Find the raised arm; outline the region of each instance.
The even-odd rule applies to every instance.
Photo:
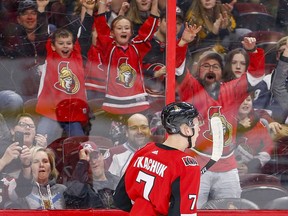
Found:
[[[247,79],[250,85],[253,86],[257,85],[263,78],[265,74],[265,61],[264,50],[256,47],[256,38],[252,37],[245,37],[242,42],[242,44],[244,48],[248,53],[250,58],[250,62],[247,73]]]

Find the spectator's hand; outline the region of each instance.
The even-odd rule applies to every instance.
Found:
[[[47,5],[48,5],[50,1],[48,0],[36,0],[37,4],[38,11],[41,13],[45,12],[45,9]]]
[[[30,149],[25,145],[23,145],[22,150],[20,156],[21,163],[25,166],[27,166],[31,165],[31,161],[32,157]]]
[[[120,9],[119,14],[120,15],[125,15],[128,11],[130,7],[130,4],[127,2],[123,2]]]
[[[227,11],[224,11],[222,15],[221,28],[222,29],[227,29],[229,26],[229,17]]]
[[[226,12],[231,13],[232,9],[233,11],[234,5],[237,1],[238,0],[234,0],[229,3],[226,3],[222,4],[222,9],[223,7],[224,11],[228,11]]]
[[[269,126],[270,132],[271,130],[273,134],[275,134],[279,133],[282,128],[281,124],[277,122],[271,122],[270,124],[269,122]]]
[[[156,71],[155,70],[154,77],[157,78],[158,78],[164,75],[166,75],[166,66],[163,66],[162,68]]]
[[[188,25],[187,21],[185,24],[185,28],[182,34],[181,41],[180,39],[179,45],[182,45],[192,42],[195,38],[198,32],[201,30],[202,26],[198,26],[198,28],[195,24],[193,25]]]
[[[19,145],[19,143],[17,142],[13,143],[12,143],[6,150],[2,158],[0,159],[4,161],[5,166],[9,164],[11,161],[18,158],[22,149]]]
[[[247,128],[251,126],[251,121],[249,117],[247,117],[243,119],[238,122],[242,125],[243,125],[243,127]]]
[[[158,0],[151,0],[151,8],[150,13],[156,16],[160,16],[158,8]]]
[[[238,168],[237,166],[239,175],[247,174],[248,172],[248,168],[245,164],[241,163],[238,163]]]
[[[241,42],[245,50],[254,50],[256,47],[256,38],[252,37],[244,37],[243,41]]]
[[[47,135],[44,135],[46,136],[40,134],[36,134],[35,137],[35,139],[36,145],[41,147],[46,148],[47,146]]]
[[[83,148],[83,150],[82,148],[79,152],[79,160],[84,160],[89,161],[90,159],[89,155],[90,153],[88,149]]]
[[[218,19],[217,18],[213,25],[212,32],[213,34],[218,35],[219,33],[219,32],[223,18],[222,14],[221,13]]]

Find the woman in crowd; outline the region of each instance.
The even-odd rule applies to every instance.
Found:
[[[198,26],[202,26],[201,30],[198,34],[198,38],[195,45],[193,41],[190,51],[194,51],[198,49],[208,47],[206,46],[214,47],[218,51],[222,52],[226,50],[222,50],[228,47],[228,45],[220,44],[225,37],[229,37],[229,34],[234,30],[236,26],[236,22],[231,13],[233,7],[228,4],[223,4],[215,0],[208,1],[202,0],[194,0],[191,5],[186,14],[186,19],[188,23],[192,25],[195,24]]]
[[[53,152],[50,148],[45,149],[37,147],[34,147],[32,155],[32,162],[31,166],[33,179],[32,183],[33,185],[32,191],[29,195],[24,198],[18,199],[17,202],[20,208],[27,209],[65,209],[65,204],[63,194],[67,186],[60,184],[56,183],[57,178],[58,176],[58,172],[55,165],[55,157]]]
[[[271,154],[274,148],[274,144],[272,139],[266,127],[261,123],[260,116],[254,111],[253,107],[252,98],[250,94],[242,103],[239,108],[237,117],[238,121],[237,132],[237,142],[238,146],[235,151],[236,159],[238,163],[238,168],[239,174],[253,173],[257,173],[261,172],[261,168],[271,159]]]

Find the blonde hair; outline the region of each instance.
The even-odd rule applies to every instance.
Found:
[[[46,153],[48,157],[50,165],[50,167],[51,171],[49,176],[49,180],[56,179],[58,178],[59,173],[57,169],[56,168],[55,158],[55,154],[53,150],[49,148],[45,148],[37,146],[35,146],[31,148],[32,160],[32,162],[36,154],[37,153],[41,151]]]

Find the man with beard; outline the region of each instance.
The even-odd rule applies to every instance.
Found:
[[[238,79],[225,83],[221,83],[223,65],[222,58],[218,53],[211,51],[205,53],[200,56],[200,60],[198,61],[196,74],[197,78],[194,78],[189,72],[179,87],[179,93],[182,101],[186,101],[195,105],[199,112],[204,117],[204,124],[197,140],[195,148],[190,150],[190,154],[195,157],[202,168],[209,160],[211,156],[212,144],[213,146],[210,121],[213,116],[219,116],[222,121],[224,132],[224,146],[222,158],[207,172],[201,176],[198,206],[199,209],[208,199],[233,198],[240,197],[241,191],[237,166],[234,153],[237,124],[236,118],[238,109],[242,101],[247,97],[253,86],[260,82],[264,75],[264,51],[256,47],[256,38],[245,37],[242,42],[244,49],[249,52],[250,62],[247,73],[245,73]]]
[[[105,161],[105,166],[108,170],[108,171],[117,176],[122,177],[131,159],[135,152],[149,142],[151,133],[148,120],[144,115],[137,113],[131,116],[127,121],[127,125],[126,132],[127,141],[123,144],[109,149],[109,150],[106,156],[107,158]]]

